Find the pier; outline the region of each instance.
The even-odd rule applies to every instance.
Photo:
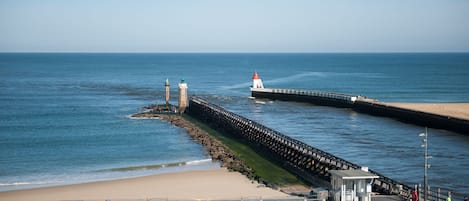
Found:
[[[465,135],[469,135],[469,112],[462,110],[453,113],[446,111],[442,112],[434,109],[411,109],[410,104],[384,103],[374,99],[370,99],[364,96],[314,90],[292,89],[270,88],[265,88],[257,72],[254,72],[252,79],[253,83],[250,89],[252,97],[288,101],[306,102],[318,105],[338,107],[346,108],[350,108],[358,112],[379,116],[390,117],[408,123],[416,124],[421,126],[448,130],[460,133]],[[469,108],[469,103],[461,103],[456,107]]]
[[[179,109],[180,113],[185,113],[216,130],[233,138],[248,146],[261,156],[266,158],[311,184],[329,187],[338,183],[337,178],[345,172],[361,172],[376,179],[366,181],[368,192],[376,192],[387,195],[397,195],[404,200],[410,197],[414,188],[408,185],[385,176],[377,172],[353,163],[329,153],[304,143],[265,126],[257,122],[228,111],[221,107],[196,97],[187,98],[187,85],[182,81],[180,85],[179,108],[184,107],[184,109]],[[397,104],[387,104],[361,96],[340,93],[311,90],[281,89],[264,88],[261,81],[256,72],[253,78],[253,85],[258,88],[251,88],[252,96],[258,98],[265,98],[292,101],[306,102],[320,105],[349,108],[371,114],[396,118],[405,121],[421,124],[433,124],[433,126],[447,126],[459,119],[436,114],[432,114],[401,107]],[[436,200],[441,200],[444,196],[438,187],[437,193],[431,193]],[[456,124],[455,128],[465,130],[464,121],[461,125]],[[460,197],[465,194],[455,193]],[[451,191],[447,190],[448,196]],[[157,106],[157,113],[160,113]],[[250,169],[247,165],[245,169]],[[341,179],[351,179],[345,177]],[[438,121],[437,123],[431,121]]]
[[[327,92],[312,90],[290,89],[264,88],[251,88],[252,97],[288,101],[306,102],[318,105],[338,107],[346,108],[350,108],[358,112],[374,115],[393,118],[404,122],[432,128],[443,129],[460,133],[465,135],[469,135],[469,118],[463,115],[454,116],[442,113],[430,112],[419,110],[410,109],[409,107],[403,107],[398,104],[386,103],[381,102],[361,96],[331,92]]]
[[[251,146],[280,163],[287,169],[306,181],[315,184],[320,184],[328,186],[331,176],[329,170],[344,170],[363,169],[358,165],[306,144],[267,127],[257,122],[228,111],[223,108],[196,97],[191,97],[189,103],[189,107],[186,111],[187,114],[209,125],[216,130],[233,135],[241,140],[245,141]],[[373,181],[373,191],[385,194],[395,194],[407,199],[410,195],[412,188],[405,184],[387,177],[373,170],[367,170],[379,177]]]
[[[307,102],[319,105],[341,107],[348,108],[352,108],[356,100],[363,97],[346,94],[340,93],[328,92],[313,90],[301,90],[291,89],[269,88],[257,88],[251,90],[252,94],[252,97],[260,98],[264,98],[278,100],[290,101]]]

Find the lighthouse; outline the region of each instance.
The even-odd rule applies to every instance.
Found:
[[[253,78],[253,83],[251,89],[251,90],[256,89],[263,89],[264,87],[262,81],[259,77],[258,73],[255,70],[253,76],[252,80]]]
[[[166,101],[166,105],[169,105],[170,93],[170,86],[169,81],[170,80],[166,79],[165,84],[166,91],[166,95],[165,99]]]
[[[179,100],[178,104],[179,112],[181,115],[185,110],[188,105],[188,98],[187,91],[188,87],[184,80],[181,80],[181,81],[178,86],[179,92]]]

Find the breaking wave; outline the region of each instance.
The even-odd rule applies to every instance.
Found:
[[[138,120],[145,119],[161,119],[158,117],[134,117],[131,115],[127,115],[126,117],[130,119]]]
[[[197,160],[182,162],[169,163],[165,164],[147,165],[135,166],[123,167],[115,168],[100,170],[100,172],[104,172],[111,171],[115,172],[115,171],[119,172],[126,171],[148,170],[155,170],[163,168],[172,167],[184,166],[197,165],[207,163],[212,163],[212,159],[200,159],[202,160]]]
[[[52,184],[61,183],[64,181],[45,181],[43,182],[20,182],[4,183],[0,183],[0,187],[19,186],[30,185],[43,185]]]

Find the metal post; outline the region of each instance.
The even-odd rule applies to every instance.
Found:
[[[424,139],[425,151],[425,156],[424,154],[425,159],[424,176],[424,201],[428,201],[428,188],[427,173],[427,169],[428,157],[427,159],[428,151],[428,137],[427,128],[426,130]]]
[[[419,182],[418,187],[418,196],[419,200],[423,200],[422,197],[423,191],[422,190],[422,186]]]
[[[432,157],[428,155],[428,130],[426,126],[425,131],[425,133],[422,133],[418,135],[422,137],[423,137],[423,143],[421,146],[425,149],[424,158],[424,200],[422,201],[428,201],[428,185],[427,174],[427,170],[430,166],[428,163],[428,159]]]

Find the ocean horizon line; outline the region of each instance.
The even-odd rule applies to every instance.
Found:
[[[300,51],[231,51],[192,51],[147,51],[149,52],[143,51],[93,51],[9,51],[11,52],[4,51],[0,51],[0,54],[469,54],[469,51],[374,51],[376,52],[370,51],[320,51],[304,51],[306,52]]]

